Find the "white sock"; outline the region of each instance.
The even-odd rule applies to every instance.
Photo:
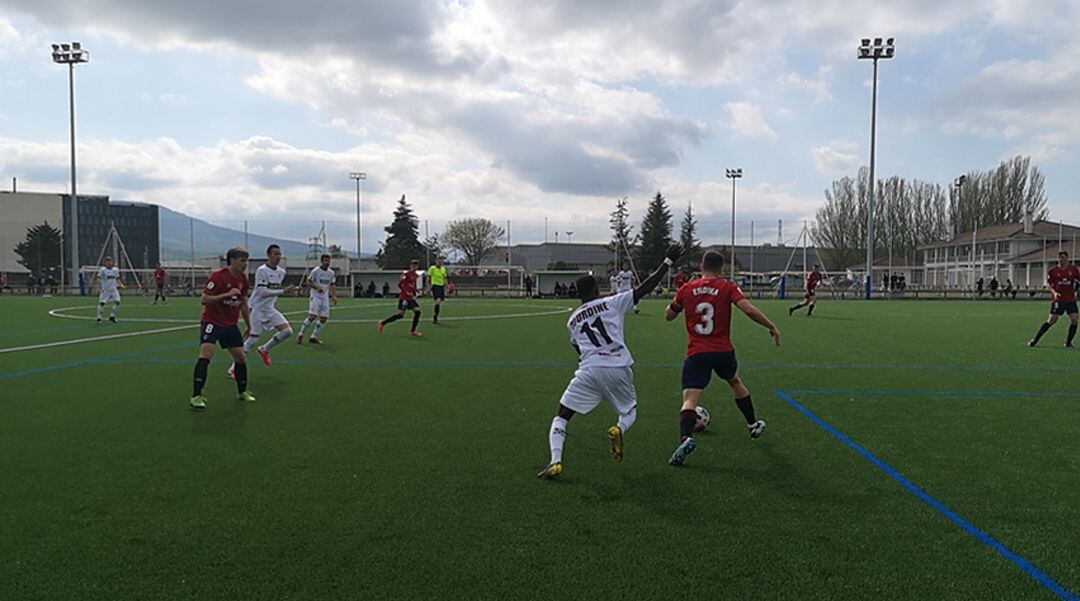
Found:
[[[325,326],[327,322],[320,322],[322,321],[316,323],[313,331],[311,335],[312,338],[318,338],[321,331]]]
[[[624,435],[636,422],[636,414],[637,416],[636,406],[627,413],[619,417],[617,425]]]
[[[549,443],[551,451],[551,463],[558,463],[562,461],[562,456],[563,448],[566,437],[566,427],[569,422],[565,419],[557,416],[553,418],[549,434]]]
[[[244,341],[243,350],[245,355],[250,353],[258,344],[259,336],[253,333]]]
[[[98,305],[97,314],[97,319],[99,320],[102,318],[104,309],[104,304],[100,304]]]
[[[120,303],[116,303],[113,307],[111,313],[112,318],[113,317],[117,317],[116,316],[120,307]]]
[[[299,330],[299,335],[302,337],[312,322],[310,318],[306,318],[302,323]]]
[[[260,347],[263,352],[267,352],[275,346],[288,339],[292,336],[293,332],[292,328],[287,328],[284,330],[280,330],[266,343],[261,347]]]

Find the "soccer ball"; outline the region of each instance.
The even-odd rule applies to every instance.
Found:
[[[695,408],[695,412],[697,419],[694,428],[695,431],[704,431],[710,422],[710,413],[703,407],[699,406]]]

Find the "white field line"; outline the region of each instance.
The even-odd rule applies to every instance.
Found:
[[[187,324],[189,325],[176,326],[151,330],[113,334],[77,339],[65,340],[39,344],[5,348],[0,348],[0,354],[34,350],[79,344],[138,336],[170,332],[193,328],[198,324]]]

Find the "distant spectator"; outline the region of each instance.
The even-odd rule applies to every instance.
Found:
[[[567,293],[570,298],[578,298],[578,291],[575,283],[571,282],[568,289]]]
[[[375,298],[376,294],[376,285],[374,281],[371,281],[368,286],[367,291],[367,296],[371,298]]]
[[[996,277],[997,276],[993,276],[989,284],[990,293],[992,298],[997,298],[997,292],[999,288],[999,283]]]
[[[388,282],[384,282],[382,289],[382,298],[388,298],[389,296],[390,291],[390,287]]]
[[[7,287],[7,282],[6,277],[4,274],[0,273],[0,294],[2,294],[4,289]]]
[[[1007,278],[1005,286],[1002,292],[1002,298],[1009,296],[1015,298],[1017,292],[1013,286],[1011,279]]]
[[[982,297],[984,290],[984,280],[981,276],[976,282],[976,290],[978,297]]]
[[[532,292],[534,283],[531,275],[527,274],[526,275],[524,280],[524,284],[526,292],[526,298],[532,298]]]

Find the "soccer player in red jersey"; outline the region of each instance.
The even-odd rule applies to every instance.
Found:
[[[156,305],[159,298],[162,300],[163,304],[167,304],[167,300],[164,291],[166,276],[166,272],[161,263],[159,262],[154,272],[154,276],[156,287],[155,297],[152,304]]]
[[[789,317],[796,311],[806,306],[809,306],[807,317],[812,317],[814,309],[816,305],[816,289],[822,281],[822,274],[820,270],[820,265],[814,264],[812,270],[808,275],[806,279],[804,300],[800,303],[788,309]]]
[[[751,395],[737,374],[737,361],[730,337],[731,305],[735,306],[755,322],[768,329],[777,347],[781,347],[781,338],[777,328],[765,315],[747,300],[738,286],[719,277],[724,265],[724,256],[709,250],[704,255],[701,262],[702,277],[691,281],[682,286],[665,313],[665,320],[672,321],[685,311],[685,324],[688,334],[688,349],[682,372],[683,402],[680,414],[680,428],[681,442],[669,461],[672,466],[683,465],[687,457],[697,447],[692,435],[697,420],[695,411],[713,372],[728,383],[731,388],[736,404],[744,416],[752,439],[760,438],[765,428],[765,422],[756,417]]]
[[[674,276],[673,281],[674,290],[678,291],[688,280],[687,274],[680,272]]]
[[[410,261],[409,268],[403,272],[398,282],[399,294],[398,313],[379,322],[378,329],[380,336],[385,325],[403,318],[407,310],[412,310],[414,314],[410,336],[422,336],[417,329],[420,320],[421,310],[416,298],[418,291],[418,271],[419,262],[416,258]]]
[[[1068,314],[1071,322],[1065,344],[1065,348],[1074,348],[1073,341],[1077,331],[1078,323],[1078,310],[1076,296],[1076,290],[1080,282],[1080,269],[1075,265],[1069,263],[1069,256],[1067,252],[1063,251],[1058,254],[1059,264],[1049,270],[1047,278],[1047,285],[1050,289],[1052,302],[1048,319],[1041,326],[1035,337],[1028,342],[1028,347],[1035,347],[1042,336],[1057,322],[1061,315]]]
[[[194,392],[189,404],[193,410],[200,411],[206,409],[206,399],[201,393],[206,382],[209,364],[215,350],[215,343],[228,350],[234,359],[234,374],[239,400],[254,402],[255,396],[247,390],[247,370],[243,348],[245,337],[237,326],[241,315],[249,333],[251,329],[251,320],[247,301],[249,288],[246,272],[249,255],[245,249],[237,247],[229,250],[226,255],[227,267],[213,272],[206,284],[201,299],[204,308],[201,320],[199,356],[194,373]]]

